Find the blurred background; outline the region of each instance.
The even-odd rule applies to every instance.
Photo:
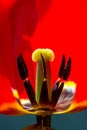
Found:
[[[87,110],[77,113],[69,114],[57,115],[53,115],[52,118],[52,128],[55,128],[55,130],[78,130],[76,129],[81,130],[87,130]],[[36,117],[32,115],[18,116],[12,116],[12,117],[10,116],[0,115],[0,130],[20,130],[25,127],[29,125],[34,124],[36,122],[35,118]]]

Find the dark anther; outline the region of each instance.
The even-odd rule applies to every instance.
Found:
[[[31,103],[33,106],[37,105],[37,103],[35,99],[35,93],[30,82],[28,81],[30,80],[25,80],[24,83],[25,89],[27,93]]]
[[[71,58],[69,58],[67,63],[64,69],[63,76],[64,81],[65,80],[69,77],[71,68]]]
[[[52,100],[51,105],[54,106],[57,104],[59,98],[64,86],[64,83],[61,83],[60,87],[59,84],[59,83],[56,83],[54,88],[52,92]],[[58,86],[56,85],[58,84]],[[58,82],[59,82],[59,81],[58,80]]]
[[[42,55],[41,53],[41,56],[43,65],[44,77],[45,79],[46,77],[46,70],[44,57]]]
[[[65,64],[65,56],[63,54],[62,61],[59,71],[59,74],[58,74],[60,78],[64,78],[62,79],[67,80],[70,74],[71,66],[71,58],[69,58],[66,65]]]
[[[54,86],[53,90],[54,92],[57,88],[58,89],[60,82],[60,80],[58,80]]]
[[[65,56],[63,54],[62,59],[61,65],[59,70],[59,74],[58,74],[60,78],[63,76],[63,73],[65,65]]]
[[[23,80],[28,77],[28,71],[25,63],[21,54],[17,59],[17,62],[19,73],[22,79]]]
[[[39,104],[46,105],[50,104],[49,103],[48,90],[47,85],[47,81],[45,79],[42,84],[41,92],[40,95]]]

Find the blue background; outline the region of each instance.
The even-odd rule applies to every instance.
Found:
[[[69,114],[57,115],[53,115],[52,118],[52,128],[55,128],[55,130],[78,130],[76,129],[81,130],[87,130],[87,110],[85,111],[84,111],[77,113]],[[12,117],[10,116],[0,115],[0,130],[20,130],[26,126],[31,125],[29,124],[34,124],[35,122],[35,116],[33,115],[17,116],[12,116]]]

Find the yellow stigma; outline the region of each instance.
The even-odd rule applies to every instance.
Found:
[[[45,59],[51,61],[53,61],[55,56],[54,53],[51,49],[36,49],[32,54],[32,60],[36,62],[40,59],[41,59],[41,53]]]

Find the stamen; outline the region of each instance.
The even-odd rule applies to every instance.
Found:
[[[42,105],[48,105],[49,103],[49,98],[48,93],[47,82],[48,81],[44,80],[42,86],[40,96],[39,104]]]
[[[35,99],[35,93],[29,80],[26,80],[24,83],[25,89],[29,98],[32,105],[35,106],[37,105],[37,103]]]
[[[65,56],[63,54],[62,59],[61,66],[60,67],[58,76],[61,78],[63,75],[63,73],[65,65]]]
[[[17,59],[17,62],[19,73],[21,77],[24,82],[24,84],[26,92],[27,93],[31,103],[33,106],[37,105],[35,98],[35,93],[29,80],[28,79],[28,70],[21,54]]]
[[[60,67],[58,76],[61,78],[64,78],[62,79],[67,80],[70,74],[71,66],[71,58],[69,58],[66,65],[65,64],[65,56],[63,54],[61,65]]]
[[[71,58],[69,58],[67,63],[64,69],[63,76],[64,81],[65,80],[69,77],[71,68]]]
[[[54,90],[55,90],[59,87],[60,81],[61,80],[58,80],[55,85],[53,89]]]
[[[28,70],[26,65],[23,59],[22,55],[18,55],[20,56],[17,58],[17,63],[20,76],[22,78],[26,92],[29,98],[29,102],[31,102],[31,105],[35,108],[30,111],[37,111],[41,112],[41,111],[45,112],[50,111],[52,112],[56,110],[55,108],[59,105],[61,97],[62,97],[61,95],[65,94],[64,91],[64,87],[66,82],[64,80],[67,80],[68,76],[69,78],[71,67],[71,58],[69,58],[67,62],[64,55],[62,56],[62,60],[59,71],[58,75],[59,77],[52,91],[51,88],[51,74],[50,61],[53,61],[54,59],[54,52],[52,50],[48,49],[36,49],[32,54],[32,60],[36,62],[37,62],[36,75],[36,86],[35,84],[36,90],[36,96],[31,83],[28,78]],[[14,93],[16,94],[16,99],[21,106],[25,109],[29,110],[29,104],[22,104],[17,94],[18,93]],[[61,80],[62,78],[63,80]],[[38,121],[39,123],[39,120]]]
[[[28,77],[28,70],[22,56],[21,54],[17,59],[17,62],[19,73],[22,79],[23,80]]]
[[[52,92],[52,100],[51,105],[54,106],[57,104],[59,98],[64,86],[64,83],[61,83],[60,87],[59,85],[59,81],[58,81],[55,86]]]

